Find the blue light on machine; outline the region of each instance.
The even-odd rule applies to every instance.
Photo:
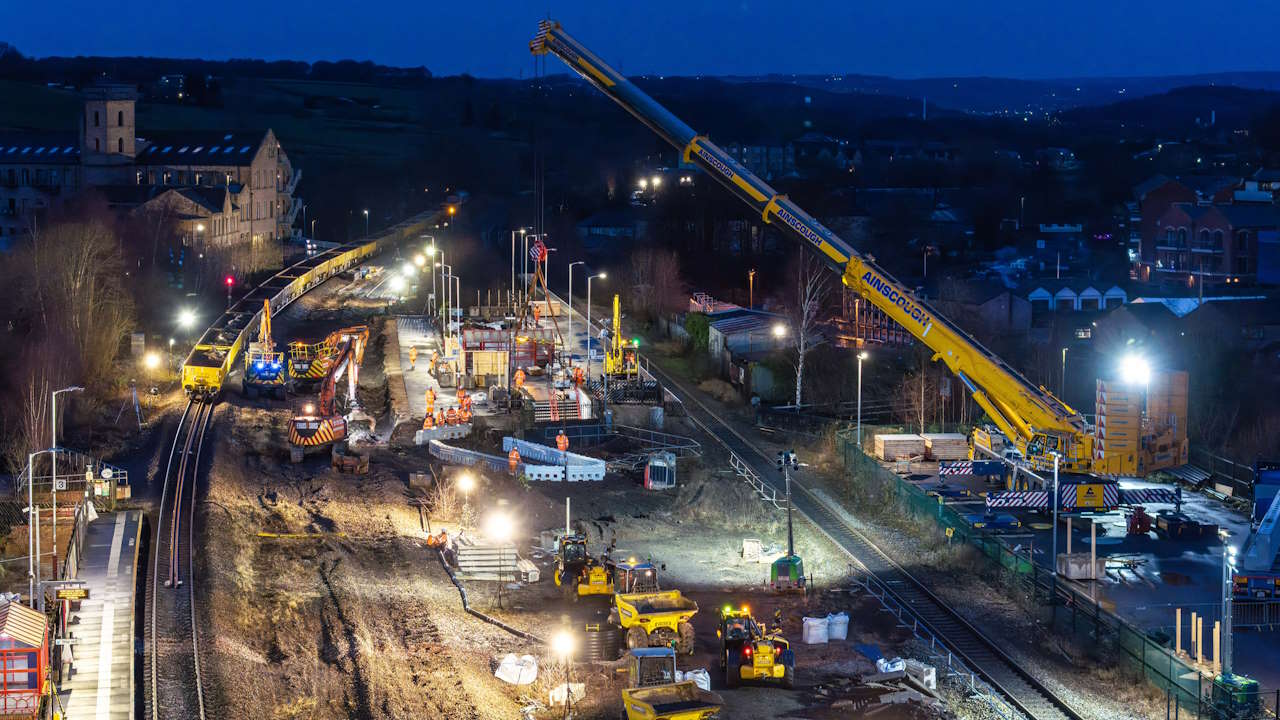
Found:
[[[260,371],[264,369],[264,364],[262,361],[258,361],[256,362],[255,363],[255,369]]]

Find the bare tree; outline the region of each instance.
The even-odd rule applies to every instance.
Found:
[[[796,371],[794,404],[798,407],[802,404],[805,361],[807,354],[818,341],[818,326],[831,291],[831,273],[814,255],[805,252],[796,264],[796,285],[794,291],[795,305],[791,308],[792,334],[796,354],[795,367]]]

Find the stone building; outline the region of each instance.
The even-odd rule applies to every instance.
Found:
[[[86,88],[78,134],[43,133],[6,136],[0,133],[0,242],[7,244],[28,231],[42,212],[57,208],[87,191],[97,192],[119,213],[172,213],[171,232],[180,238],[184,247],[201,256],[208,252],[240,258],[235,269],[249,271],[280,265],[283,241],[294,234],[293,225],[303,203],[293,195],[302,172],[293,167],[272,130],[254,133],[194,131],[169,134],[139,133],[135,123],[136,92],[132,86],[105,83]]]

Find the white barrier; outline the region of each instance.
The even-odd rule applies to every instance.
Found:
[[[483,465],[498,473],[509,473],[509,462],[507,457],[454,447],[434,439],[429,442],[430,455],[450,464],[465,466]],[[532,464],[522,461],[517,467],[518,472],[525,475],[530,481],[543,481],[558,482],[565,480],[565,468],[561,466]]]
[[[602,481],[606,473],[606,463],[602,460],[560,450],[544,445],[509,437],[503,439],[503,451],[509,453],[513,447],[519,452],[522,459],[529,458],[545,463],[562,467],[569,482],[587,481]]]

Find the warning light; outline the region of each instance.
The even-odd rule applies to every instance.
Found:
[[[632,345],[635,347],[639,347],[640,343],[640,338],[635,336],[632,340]]]
[[[234,278],[231,276],[227,276],[225,279],[225,284],[229,287],[233,286],[234,284]]]

